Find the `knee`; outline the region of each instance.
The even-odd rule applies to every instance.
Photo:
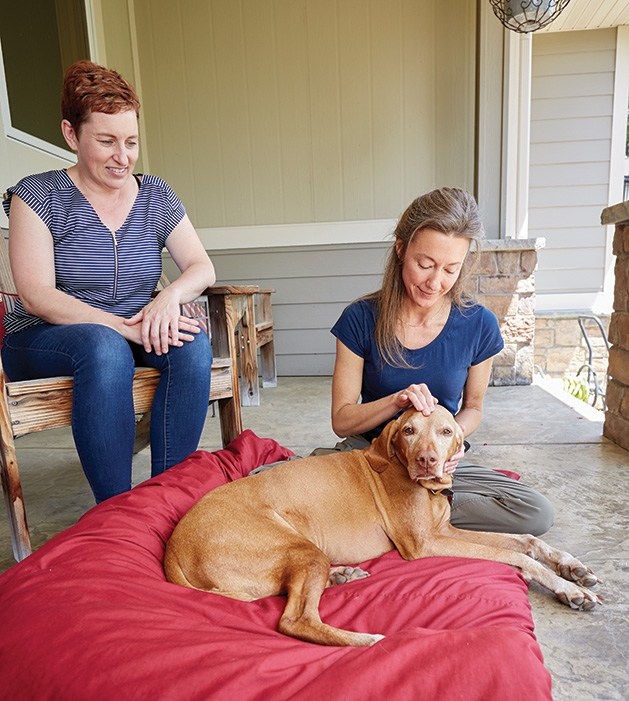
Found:
[[[535,493],[535,497],[531,502],[528,521],[529,525],[528,531],[531,535],[540,536],[550,530],[554,522],[554,509],[550,501],[541,494]]]
[[[526,534],[540,536],[551,528],[554,518],[554,510],[547,498],[535,491],[517,482],[505,484],[500,493],[456,492],[451,509],[451,523],[456,527],[468,530]]]
[[[206,372],[209,374],[212,363],[212,351],[209,339],[205,333],[201,332],[195,336],[193,341],[187,342],[181,347],[171,349],[169,353],[171,361],[181,367],[189,369],[194,374],[201,372]]]
[[[198,356],[204,360],[204,362],[209,362],[211,365],[212,355],[212,350],[210,340],[207,334],[201,331],[199,334],[196,334],[194,340],[188,344]]]

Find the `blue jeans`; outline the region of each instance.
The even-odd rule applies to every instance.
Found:
[[[171,347],[168,353],[160,356],[128,341],[112,328],[96,324],[50,325],[42,324],[5,337],[2,349],[2,359],[5,371],[11,381],[70,375],[74,378],[72,409],[72,431],[79,458],[97,503],[131,488],[132,462],[135,434],[135,418],[132,395],[132,385],[135,365],[153,367],[162,373],[152,404],[150,434],[152,476],[157,475],[182,460],[197,449],[207,413],[209,400],[212,354],[208,336],[202,332],[181,347]]]

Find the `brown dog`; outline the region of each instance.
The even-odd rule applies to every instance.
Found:
[[[406,560],[432,556],[451,556],[486,559],[510,564],[521,571],[527,581],[535,580],[573,608],[592,609],[599,598],[586,588],[599,582],[589,569],[567,553],[559,551],[532,536],[464,531],[449,525],[449,501],[442,491],[451,485],[451,478],[443,473],[443,464],[457,452],[464,436],[449,411],[439,406],[428,418],[412,409],[388,424],[382,434],[367,449],[294,461],[222,486],[207,494],[181,519],[167,545],[164,565],[168,581],[245,601],[287,593],[287,603],[279,624],[279,632],[312,642],[330,645],[372,645],[384,636],[346,631],[322,623],[317,607],[325,587],[368,575],[358,568],[330,567],[342,563],[360,563],[396,548]]]

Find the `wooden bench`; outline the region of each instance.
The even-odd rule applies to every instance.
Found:
[[[236,350],[240,361],[239,366],[241,402],[243,406],[260,406],[259,384],[259,370],[261,370],[263,387],[277,387],[276,362],[274,344],[274,329],[271,296],[274,291],[269,289],[261,290],[255,284],[247,286],[227,286],[216,289],[224,290],[226,295],[241,294],[237,302],[234,298],[231,302],[235,322]],[[258,349],[260,353],[260,369],[258,365]]]
[[[31,547],[15,445],[15,438],[35,432],[70,425],[73,381],[71,377],[58,377],[15,382],[10,382],[3,371],[0,359],[0,473],[9,522],[14,556],[19,562],[31,553]],[[241,407],[235,344],[228,339],[234,338],[236,320],[231,307],[241,305],[247,294],[236,292],[226,296],[222,288],[209,288],[205,292],[209,305],[212,336],[213,361],[211,371],[210,402],[218,402],[222,441],[224,446],[242,432]],[[134,407],[137,415],[149,412],[160,375],[159,371],[151,368],[137,367],[133,387]],[[3,293],[15,294],[16,290],[11,273],[5,239],[0,235],[0,289]]]
[[[257,295],[256,318],[256,344],[257,348],[260,352],[260,359],[262,379],[262,386],[271,388],[277,386],[277,377],[276,362],[274,340],[274,325],[272,311],[272,304],[271,295],[276,291],[271,289],[260,290]]]
[[[237,360],[234,365],[234,372],[239,375],[240,398],[242,406],[260,406],[259,382],[259,365],[262,377],[262,386],[267,388],[277,387],[276,360],[274,342],[274,327],[271,295],[276,291],[271,289],[260,290],[257,285],[223,285],[211,288],[213,296],[220,295],[224,300],[218,304],[225,307],[228,333],[218,341],[233,360]],[[169,284],[168,276],[162,274],[156,292],[158,292]],[[258,364],[258,350],[260,354],[260,364]]]

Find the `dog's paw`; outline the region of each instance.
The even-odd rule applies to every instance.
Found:
[[[602,582],[592,571],[592,570],[577,560],[573,559],[570,563],[560,563],[558,567],[559,575],[566,580],[576,582],[580,587],[588,588],[592,587]]]
[[[328,581],[328,586],[333,586],[343,584],[368,577],[369,573],[357,567],[340,567],[331,568]]]
[[[360,647],[366,647],[371,646],[384,639],[385,637],[384,635],[376,634],[372,634],[350,633],[352,638],[348,644],[353,646]]]
[[[591,611],[598,605],[602,605],[603,598],[586,588],[579,586],[575,586],[555,593],[557,597],[562,603],[572,608],[583,611]]]

